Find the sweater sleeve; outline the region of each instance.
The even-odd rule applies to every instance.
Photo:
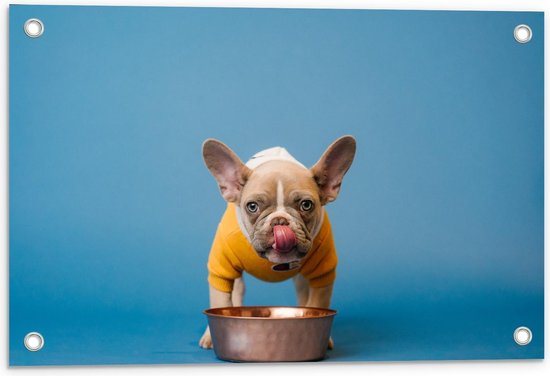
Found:
[[[234,280],[242,276],[242,266],[239,259],[235,255],[233,251],[230,247],[225,237],[221,228],[223,224],[220,224],[217,231],[213,242],[208,261],[208,283],[217,290],[230,293],[233,289]]]
[[[303,267],[301,272],[309,282],[310,287],[319,288],[330,285],[335,282],[336,274],[336,269],[338,261],[336,250],[332,234],[331,226],[327,216],[325,216],[323,226],[319,236],[317,247],[313,250],[314,252],[311,257]]]
[[[332,236],[329,237],[331,238],[326,240],[331,244],[323,244],[323,247],[330,247],[324,250],[324,256],[319,262],[315,270],[306,277],[309,281],[310,287],[317,288],[325,287],[334,283],[336,276],[337,257],[336,252],[332,238]]]

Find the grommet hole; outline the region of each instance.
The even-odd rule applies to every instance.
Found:
[[[44,25],[42,21],[38,19],[34,18],[27,20],[24,25],[24,30],[27,36],[34,38],[40,37],[43,34],[44,30]]]
[[[526,43],[530,41],[532,37],[532,32],[531,28],[527,25],[523,24],[519,24],[521,25],[516,26],[514,30],[514,37],[518,43]]]
[[[519,345],[523,346],[527,345],[531,342],[532,338],[532,333],[530,329],[526,327],[518,327],[514,332],[514,341]]]
[[[44,339],[42,335],[40,333],[36,332],[30,332],[25,336],[24,340],[24,344],[27,349],[28,350],[34,352],[38,351],[42,349],[44,345]]]

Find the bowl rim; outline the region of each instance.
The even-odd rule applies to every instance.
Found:
[[[238,306],[234,307],[230,306],[220,307],[206,309],[202,312],[207,316],[210,317],[216,317],[236,319],[251,320],[292,320],[315,319],[321,319],[330,317],[334,317],[337,313],[337,311],[332,309],[324,308],[313,307],[299,306]],[[303,309],[315,310],[325,312],[326,314],[322,316],[294,317],[246,317],[240,316],[224,315],[219,313],[215,313],[212,311],[217,311],[225,309],[234,309],[237,308],[257,309],[274,308],[280,308]]]

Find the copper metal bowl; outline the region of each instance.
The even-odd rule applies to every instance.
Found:
[[[280,362],[321,360],[325,357],[329,340],[332,322],[337,311],[327,309],[299,307],[233,307],[208,309],[204,311],[208,318],[215,353],[219,359],[240,362]]]

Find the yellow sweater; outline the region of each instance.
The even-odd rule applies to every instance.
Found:
[[[300,273],[308,280],[311,287],[326,287],[334,282],[336,274],[337,257],[328,216],[325,211],[322,227],[313,242],[312,247],[305,257],[297,262],[281,264],[275,264],[259,256],[240,229],[237,219],[235,204],[229,204],[218,227],[212,246],[208,262],[208,280],[210,285],[218,290],[225,292],[231,292],[233,288],[233,282],[242,275],[243,270],[259,279],[270,282],[279,282],[290,278]]]

